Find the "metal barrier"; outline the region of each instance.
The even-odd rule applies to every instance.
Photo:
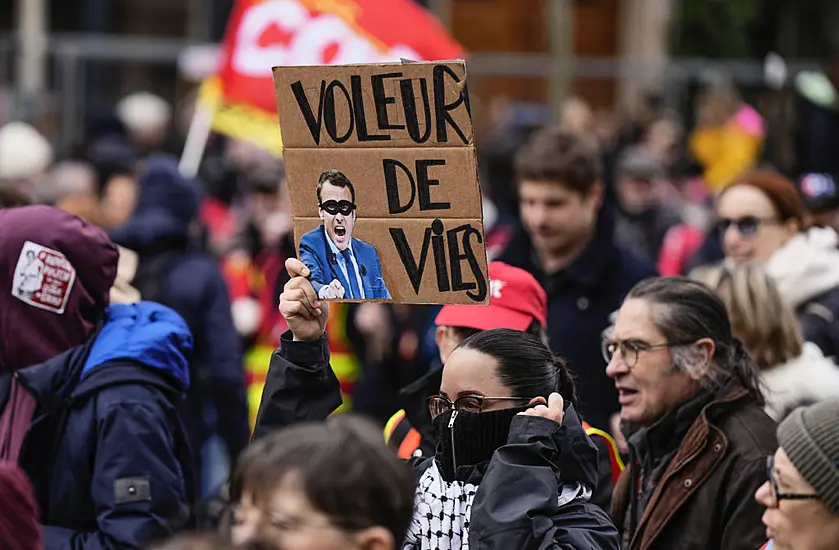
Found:
[[[57,143],[66,146],[73,135],[77,135],[85,116],[97,103],[110,104],[133,87],[114,77],[114,72],[136,72],[135,81],[148,85],[161,72],[172,73],[171,80],[163,75],[159,80],[167,82],[159,92],[172,98],[176,97],[178,61],[187,49],[196,45],[183,40],[140,36],[116,36],[73,34],[51,35],[47,46],[50,102],[59,116]],[[762,61],[745,59],[712,60],[692,58],[679,58],[660,63],[641,59],[603,58],[576,58],[569,61],[568,72],[576,79],[613,80],[617,83],[632,79],[646,81],[660,92],[669,107],[680,112],[689,107],[688,86],[699,81],[722,77],[743,88],[765,88],[764,65]],[[547,54],[496,54],[474,53],[469,56],[469,72],[471,77],[515,77],[523,79],[522,86],[527,86],[534,81],[544,80],[556,66]],[[14,35],[0,34],[0,87],[13,88],[16,43]],[[800,71],[818,68],[818,62],[788,62],[787,71],[790,78]],[[19,109],[16,113],[0,113],[0,119],[6,120],[21,116]],[[99,72],[99,82],[91,89],[91,72]],[[28,98],[18,98],[16,105],[25,104]]]

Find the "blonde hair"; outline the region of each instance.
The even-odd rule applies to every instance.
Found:
[[[760,369],[768,369],[799,357],[802,352],[803,340],[793,308],[783,300],[774,282],[758,264],[742,264],[735,266],[724,266],[703,270],[691,275],[713,288],[724,302],[729,315],[733,332],[742,342]]]

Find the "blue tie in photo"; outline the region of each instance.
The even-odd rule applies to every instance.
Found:
[[[358,284],[357,273],[354,265],[352,261],[352,252],[348,249],[344,249],[341,253],[345,261],[350,287],[351,294],[348,298],[357,299],[361,299],[361,294]]]

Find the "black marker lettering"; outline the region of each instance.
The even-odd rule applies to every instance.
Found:
[[[444,229],[442,221],[436,218],[432,224],[432,231],[434,235],[431,239],[436,271],[438,290],[442,292],[450,291],[446,258],[445,242],[442,236]]]
[[[368,132],[361,80],[360,75],[352,75],[350,78],[353,100],[352,105],[355,117],[357,130],[357,137],[360,142],[377,141],[386,141],[391,139],[389,135],[385,135],[369,134]]]
[[[417,173],[416,184],[418,189],[419,205],[421,211],[436,210],[447,210],[452,208],[450,202],[431,202],[430,193],[430,186],[437,186],[440,182],[436,179],[429,179],[428,174],[428,166],[446,166],[446,161],[442,159],[434,159],[432,160],[416,160],[416,175]]]
[[[471,282],[466,284],[463,280],[461,260],[467,259],[467,254],[466,250],[470,248],[470,244],[468,241],[468,236],[464,239],[463,246],[464,252],[461,254],[461,246],[459,240],[459,233],[468,231],[471,227],[467,224],[447,231],[447,236],[451,274],[452,291],[458,291],[471,290],[476,288],[478,284]]]
[[[469,292],[465,293],[476,302],[483,302],[487,295],[488,285],[475,254],[470,241],[470,237],[474,235],[479,243],[483,243],[483,238],[480,231],[469,225],[467,230],[463,233],[463,247],[465,251],[467,259],[476,281],[478,288],[476,293]]]
[[[340,81],[334,80],[327,86],[325,94],[323,113],[327,132],[335,143],[342,143],[348,140],[352,134],[354,127],[354,119],[352,111],[352,103],[350,95],[345,86]],[[347,132],[342,136],[337,136],[337,122],[335,106],[335,97],[334,90],[336,87],[340,89],[346,98],[350,122]]]
[[[416,294],[418,295],[426,262],[431,232],[430,227],[425,230],[419,265],[417,265],[402,228],[390,228],[389,230],[400,258],[403,264]]]
[[[428,88],[426,79],[420,79],[420,87],[423,105],[425,134],[420,135],[420,129],[416,105],[412,82],[409,78],[400,81],[400,85],[403,107],[405,114],[405,119],[409,135],[415,143],[425,143],[429,139],[431,132],[431,108],[429,102]]]
[[[388,118],[388,105],[395,104],[395,97],[386,95],[384,83],[384,79],[389,78],[398,78],[404,75],[399,71],[398,73],[390,73],[375,75],[371,77],[372,82],[373,96],[376,110],[378,126],[383,130],[404,130],[406,125],[395,124],[391,124]],[[388,134],[387,139],[391,139]]]
[[[459,92],[457,100],[450,104],[445,103],[446,88],[445,77],[448,74],[458,85],[461,82],[452,69],[445,65],[435,65],[433,70],[434,86],[434,98],[437,138],[438,143],[445,143],[448,141],[447,128],[447,122],[454,129],[464,144],[468,144],[468,140],[451,116],[450,111],[454,110],[459,107],[464,100],[463,94]]]
[[[389,213],[392,214],[398,214],[403,213],[410,209],[414,202],[416,193],[416,188],[414,179],[410,171],[405,165],[398,161],[393,159],[383,159],[382,164],[384,174]],[[407,175],[411,190],[410,200],[405,205],[401,205],[399,198],[399,183],[398,179],[397,168],[398,168]]]
[[[301,82],[300,80],[290,85],[299,108],[306,122],[315,144],[319,145],[320,140],[324,106],[324,94],[326,82],[322,81],[320,87],[317,118],[316,119]]]

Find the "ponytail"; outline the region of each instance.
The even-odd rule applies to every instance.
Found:
[[[741,382],[751,395],[757,402],[761,406],[765,404],[765,399],[760,388],[760,371],[754,360],[746,349],[742,341],[738,337],[733,337],[728,356],[730,368],[730,370],[737,380]]]
[[[577,399],[574,376],[568,367],[567,361],[563,358],[558,356],[553,356],[553,365],[557,378],[556,390],[562,397],[565,403],[572,405],[577,409]]]

